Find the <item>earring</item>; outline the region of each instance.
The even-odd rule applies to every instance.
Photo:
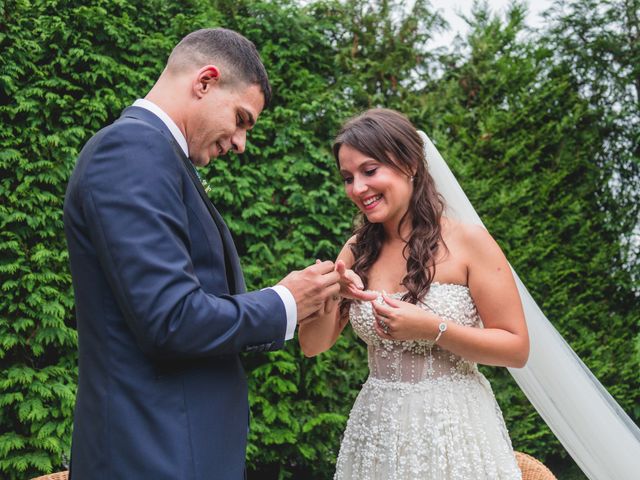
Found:
[[[414,176],[410,176],[410,181],[413,182],[415,177]]]

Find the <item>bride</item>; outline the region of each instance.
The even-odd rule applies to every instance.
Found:
[[[345,123],[332,148],[349,197],[362,213],[362,222],[339,254],[336,265],[342,279],[341,298],[328,301],[322,313],[300,325],[299,340],[305,355],[314,356],[332,347],[348,321],[367,345],[370,374],[351,411],[338,456],[335,479],[429,479],[468,480],[521,478],[501,413],[486,378],[477,370],[477,363],[518,368],[525,365],[529,351],[529,339],[520,298],[508,262],[492,237],[482,227],[463,224],[443,216],[444,205],[425,166],[423,141],[410,121],[395,111],[375,108]]]

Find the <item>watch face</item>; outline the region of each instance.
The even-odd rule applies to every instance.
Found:
[[[444,322],[439,324],[439,330],[442,332],[446,331],[447,327],[446,322],[445,324]]]

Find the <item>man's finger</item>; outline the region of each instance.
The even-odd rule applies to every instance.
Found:
[[[325,274],[333,271],[335,267],[334,262],[326,260],[328,261],[322,261],[320,262],[316,261],[316,263],[306,268],[320,274]]]
[[[337,295],[330,295],[324,303],[324,313],[326,314],[331,312],[339,302],[341,296]]]
[[[322,274],[322,287],[325,288],[331,286],[336,285],[338,289],[340,288],[338,283],[340,279],[340,275],[334,270],[330,270],[329,272]]]
[[[315,318],[311,315],[299,320],[298,321],[298,326],[304,325],[313,321],[314,319]]]
[[[335,284],[329,286],[326,290],[328,294],[328,298],[338,297],[339,300],[340,289],[340,285],[336,282]]]

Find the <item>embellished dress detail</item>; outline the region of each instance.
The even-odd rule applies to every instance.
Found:
[[[401,341],[381,339],[375,332],[372,305],[368,302],[352,302],[350,309],[350,321],[355,331],[367,344],[370,375],[358,396],[350,414],[338,457],[334,480],[520,480],[521,476],[502,415],[488,381],[477,369],[477,365],[447,351],[428,341]],[[433,283],[420,306],[437,314],[445,321],[473,327],[483,328],[468,288],[462,285]],[[403,293],[389,295],[401,299]]]

